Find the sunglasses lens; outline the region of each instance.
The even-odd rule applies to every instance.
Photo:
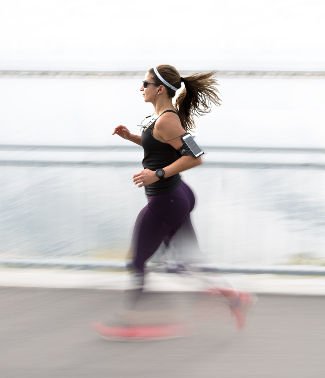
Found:
[[[143,87],[146,88],[147,88],[148,82],[144,81],[143,82]]]

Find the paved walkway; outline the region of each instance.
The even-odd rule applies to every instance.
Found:
[[[224,302],[196,302],[201,295],[196,292],[164,292],[152,293],[152,305],[163,304],[176,304],[185,314],[194,313],[193,308],[199,309],[195,323],[196,332],[189,337],[178,339],[143,343],[110,342],[99,338],[90,327],[90,322],[110,319],[121,300],[122,292],[111,290],[81,289],[79,284],[77,289],[64,289],[25,287],[0,287],[1,312],[0,333],[1,344],[0,363],[0,378],[7,378],[138,378],[192,377],[199,378],[276,378],[288,377],[303,378],[325,378],[325,325],[324,320],[325,302],[323,297],[312,296],[260,295],[258,305],[246,331],[241,334],[237,334],[234,320]],[[28,273],[21,271],[21,282],[26,279]],[[98,287],[104,282],[99,280],[91,284]],[[53,282],[63,276],[53,274]],[[63,285],[62,281],[56,281],[56,286]],[[30,284],[35,286],[36,276]]]

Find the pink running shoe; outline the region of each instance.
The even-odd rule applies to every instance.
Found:
[[[231,311],[232,313],[236,318],[238,331],[242,330],[247,326],[249,318],[251,315],[253,311],[257,301],[257,297],[253,294],[247,293],[249,292],[244,292],[240,291],[239,293],[238,291],[239,297],[235,302],[234,302],[230,304]]]
[[[101,323],[93,323],[92,326],[98,334],[102,337],[106,339],[120,341],[140,341],[161,340],[171,338],[183,337],[190,334],[189,329],[183,324],[172,324],[150,325],[149,326],[143,325],[115,326],[107,326]]]

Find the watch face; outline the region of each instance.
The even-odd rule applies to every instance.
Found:
[[[156,172],[157,176],[159,177],[163,177],[164,175],[164,171],[162,169],[158,169]]]

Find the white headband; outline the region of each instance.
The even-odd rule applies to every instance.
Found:
[[[165,80],[162,77],[159,73],[157,69],[158,68],[154,68],[154,71],[158,78],[166,85],[175,91],[177,91],[177,88],[176,88],[170,84]]]

